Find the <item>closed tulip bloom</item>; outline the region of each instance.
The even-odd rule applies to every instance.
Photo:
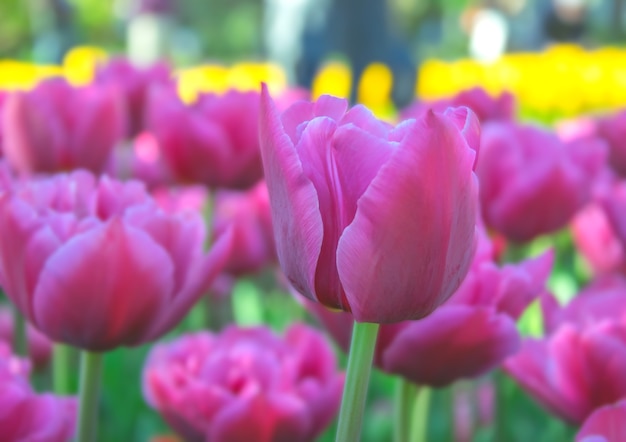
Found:
[[[218,335],[202,332],[181,337],[174,342],[154,346],[144,368],[143,381],[144,393],[149,404],[160,412],[173,428],[188,441],[237,442],[313,441],[333,419],[338,411],[344,376],[338,372],[333,352],[320,333],[302,324],[294,324],[287,331],[283,339],[264,327],[245,329],[230,327]]]
[[[540,128],[509,123],[491,123],[484,128],[481,144],[481,152],[477,169],[480,185],[481,208],[486,225],[505,235],[509,239],[516,242],[526,242],[540,235],[554,232],[564,227],[578,210],[589,201],[593,182],[601,173],[606,157],[606,146],[599,140],[580,140],[567,144],[560,141],[556,135]]]
[[[149,90],[154,86],[165,87],[174,87],[174,82],[168,66],[162,63],[157,63],[147,68],[135,66],[127,58],[115,58],[110,60],[105,64],[97,68],[95,76],[95,84],[104,85],[118,89],[121,93],[124,100],[128,123],[126,129],[126,133],[129,138],[137,135],[146,128],[145,119],[147,115]]]
[[[5,101],[2,111],[3,150],[7,162],[20,173],[29,174],[40,172],[48,173],[83,168],[99,174],[103,171],[110,159],[113,148],[123,138],[125,121],[123,105],[120,97],[113,89],[98,86],[72,87],[63,79],[51,79],[44,81],[30,91],[12,93]]]
[[[401,113],[401,119],[414,118],[418,118],[426,113],[430,108],[442,112],[449,107],[454,107],[465,106],[471,109],[476,115],[481,123],[485,123],[489,121],[511,121],[515,118],[516,108],[515,98],[510,92],[504,92],[496,97],[489,95],[483,88],[478,87],[462,91],[453,97],[429,102],[418,101],[405,108]]]
[[[4,239],[0,244],[0,275],[6,293],[30,322],[52,339],[92,351],[104,351],[123,345],[138,345],[157,338],[171,329],[187,312],[192,305],[208,288],[225,263],[230,249],[230,235],[223,235],[207,255],[203,252],[204,226],[201,216],[194,212],[167,212],[159,208],[139,182],[121,183],[105,177],[97,180],[88,172],[78,171],[73,173],[17,185],[0,196],[0,234]]]
[[[626,440],[626,399],[619,402],[599,408],[585,421],[576,436],[575,442],[621,442]]]
[[[316,103],[300,102],[279,115],[265,87],[262,94],[260,134],[266,181],[268,185],[279,262],[288,279],[301,294],[326,306],[351,312],[358,322],[390,323],[424,317],[449,298],[458,287],[468,270],[474,251],[477,203],[477,182],[472,169],[478,144],[478,123],[471,111],[464,108],[452,109],[442,114],[431,112],[419,120],[408,120],[395,127],[378,120],[362,105],[348,110],[348,101],[324,95]]]
[[[263,177],[263,171],[258,136],[259,96],[257,92],[241,92],[232,90],[223,95],[201,94],[195,103],[187,106],[179,99],[174,90],[166,88],[155,88],[151,91],[149,104],[150,108],[147,120],[150,129],[157,138],[164,160],[177,181],[187,183],[198,183],[213,187],[222,187],[238,189],[246,189],[257,183]]]
[[[1,440],[9,442],[69,442],[72,438],[76,420],[77,405],[75,399],[55,396],[51,394],[38,394],[32,390],[27,380],[28,370],[23,362],[11,355],[7,346],[0,344],[0,418]]]
[[[239,275],[256,272],[276,260],[276,256],[268,193],[266,183],[262,181],[248,191],[233,191],[223,190],[216,193],[213,223],[214,236],[218,237],[228,230],[233,230],[233,249],[225,271],[233,275]]]

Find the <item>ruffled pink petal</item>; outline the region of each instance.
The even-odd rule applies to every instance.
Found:
[[[378,174],[359,201],[355,220],[346,228],[337,248],[337,263],[339,275],[356,321],[386,323],[420,318],[428,314],[447,299],[457,289],[469,268],[474,251],[477,197],[477,183],[472,171],[475,153],[470,149],[456,127],[444,117],[429,113],[424,119],[417,121],[387,163],[382,166]]]

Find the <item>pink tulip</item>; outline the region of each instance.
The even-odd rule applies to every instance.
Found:
[[[121,345],[138,345],[157,338],[171,329],[207,289],[228,258],[231,235],[223,235],[208,254],[203,253],[204,227],[201,215],[191,212],[172,213],[164,211],[149,197],[141,183],[132,181],[124,184],[105,177],[97,180],[87,172],[79,171],[68,175],[61,175],[43,180],[27,182],[0,195],[0,237],[0,274],[6,293],[30,322],[55,341],[63,342],[92,351],[105,351]]]
[[[253,188],[244,192],[229,191],[223,190],[216,193],[213,223],[214,237],[218,237],[228,230],[233,230],[233,250],[225,271],[234,275],[238,275],[256,272],[276,260],[276,255],[270,211],[268,191],[265,182],[261,182]]]
[[[614,171],[623,176],[626,176],[626,111],[621,111],[615,114],[602,117],[598,119],[596,127],[596,134],[607,142],[609,149],[609,164]]]
[[[497,268],[493,262],[483,261],[479,256],[462,285],[450,299],[429,316],[419,320],[381,326],[375,356],[375,363],[386,372],[401,376],[420,385],[444,387],[460,379],[475,378],[493,369],[518,350],[520,339],[515,322],[528,305],[543,292],[552,265],[553,257],[551,252],[547,252],[539,257],[519,263]],[[351,319],[348,314],[332,312],[316,304],[308,303],[309,307],[322,321],[332,336],[336,338],[342,348],[347,349],[349,344]]]
[[[74,430],[76,418],[77,405],[75,399],[58,397],[51,394],[37,394],[31,388],[26,377],[28,373],[23,361],[11,356],[7,346],[0,344],[0,440],[10,442],[67,442],[71,440]]]
[[[163,159],[162,153],[157,139],[151,132],[141,132],[127,144],[120,145],[115,151],[109,168],[107,172],[120,180],[135,179],[142,181],[150,189],[166,186],[171,183],[173,179]]]
[[[28,323],[26,325],[26,333],[28,353],[33,365],[38,368],[42,368],[49,362],[52,351],[52,343],[47,337]],[[13,345],[14,339],[14,316],[12,311],[7,308],[0,307],[0,341],[4,341],[8,345]]]
[[[95,81],[97,85],[105,85],[116,88],[121,92],[125,102],[128,122],[127,127],[127,137],[134,137],[145,129],[145,121],[147,110],[148,92],[153,86],[174,88],[174,84],[169,67],[162,63],[158,63],[148,68],[143,68],[135,66],[128,60],[124,58],[116,58],[97,68]]]
[[[228,328],[219,335],[202,332],[182,337],[171,343],[158,345],[153,348],[145,365],[143,377],[144,393],[149,404],[161,413],[172,427],[188,441],[234,442],[247,441],[265,442],[284,441],[303,442],[312,441],[333,419],[338,411],[344,376],[338,372],[333,352],[320,333],[304,325],[296,324],[288,329],[283,340],[266,328],[241,329],[234,327]]]
[[[562,143],[555,135],[539,128],[508,123],[491,123],[484,128],[477,172],[480,183],[480,195],[482,212],[487,226],[501,232],[512,241],[526,242],[540,235],[554,232],[564,227],[578,210],[590,199],[593,181],[600,175],[605,160],[606,152],[604,144],[596,140],[582,140],[567,144]]]
[[[431,112],[419,120],[408,120],[394,128],[376,118],[362,105],[348,110],[348,101],[324,95],[315,103],[299,102],[279,116],[265,87],[262,93],[260,133],[266,180],[268,185],[279,262],[288,279],[300,293],[329,307],[352,312],[356,321],[390,323],[425,317],[454,293],[468,270],[474,250],[477,203],[477,183],[472,168],[478,143],[478,124],[473,114],[465,108],[452,109],[443,114]]]
[[[521,351],[505,362],[505,369],[521,386],[547,408],[558,416],[570,422],[580,424],[597,408],[626,397],[626,381],[623,375],[626,365],[626,279],[619,277],[598,279],[587,287],[565,307],[545,304],[548,308],[544,310],[545,322],[548,335],[542,339],[529,339],[523,343]]]
[[[476,115],[482,124],[491,121],[512,121],[515,117],[516,107],[515,98],[510,92],[504,92],[496,97],[491,96],[482,88],[477,87],[463,91],[452,97],[430,102],[417,101],[412,104],[403,110],[400,117],[403,120],[409,118],[420,118],[430,109],[441,112],[445,111],[446,108],[453,107],[465,106],[471,109]]]
[[[97,173],[102,172],[110,158],[113,149],[123,136],[124,128],[123,105],[120,98],[113,89],[96,86],[74,88],[61,79],[51,79],[42,82],[32,90],[27,92],[15,92],[6,99],[2,111],[3,152],[9,164],[22,174],[29,174],[37,172],[54,172],[85,168]]]
[[[185,183],[198,183],[213,187],[222,187],[244,189],[251,187],[262,178],[263,174],[258,137],[258,120],[259,98],[258,93],[231,91],[221,96],[210,94],[202,94],[195,103],[187,107],[172,90],[165,88],[154,88],[151,92],[149,101],[150,111],[147,119],[150,129],[157,138],[165,161],[176,179]]]
[[[586,419],[576,437],[575,442],[622,442],[626,440],[626,399],[614,404],[604,406],[598,409]]]

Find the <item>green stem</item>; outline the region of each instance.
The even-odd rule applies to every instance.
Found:
[[[80,386],[79,411],[77,437],[77,442],[91,442],[96,440],[97,430],[97,408],[102,367],[102,354],[83,350],[81,356]]]
[[[70,359],[72,355],[72,348],[65,344],[55,343],[53,347],[52,371],[53,389],[57,395],[68,395],[72,393],[70,386]]]
[[[403,377],[398,377],[397,380],[394,405],[394,442],[406,442],[409,440],[409,436],[411,425],[413,401],[417,392],[417,388],[413,383],[406,381]]]
[[[27,328],[26,320],[17,307],[14,306],[13,319],[13,335],[14,353],[21,356],[26,356],[28,353],[28,346],[27,335],[26,326]]]
[[[379,324],[354,322],[345,383],[342,400],[336,436],[336,442],[358,442],[360,438],[361,427],[373,357],[378,332]]]
[[[428,422],[430,405],[431,389],[425,386],[418,387],[413,408],[412,421],[409,441],[414,442],[428,442]]]

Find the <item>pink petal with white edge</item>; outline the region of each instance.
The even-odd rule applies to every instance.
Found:
[[[278,257],[285,274],[299,291],[315,301],[314,279],[316,267],[322,244],[323,229],[322,220],[319,210],[319,200],[313,183],[304,175],[302,164],[290,139],[285,133],[274,105],[271,100],[266,86],[264,84],[261,97],[260,137],[265,176],[271,200],[272,214]]]
[[[356,215],[352,224],[346,228],[339,242],[337,254],[338,272],[355,320],[362,322],[389,323],[424,317],[453,294],[465,276],[474,253],[477,203],[477,181],[472,171],[475,155],[454,124],[444,117],[431,112],[424,118],[416,122],[387,163],[382,166],[378,174],[359,201]]]

